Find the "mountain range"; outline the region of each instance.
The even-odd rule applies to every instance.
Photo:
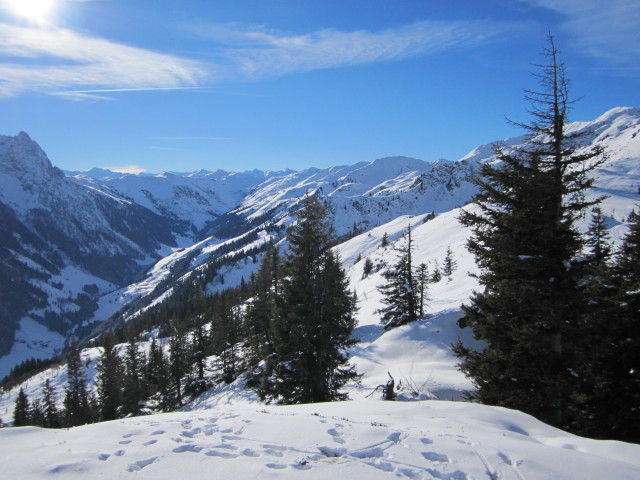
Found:
[[[374,288],[364,286],[357,260],[369,256],[382,266],[385,253],[377,247],[383,234],[396,239],[409,221],[418,224],[436,216],[436,221],[424,228],[423,241],[439,248],[450,245],[467,270],[474,268],[464,250],[466,231],[457,221],[456,209],[468,203],[477,190],[473,181],[480,164],[493,161],[493,143],[483,144],[458,161],[440,160],[429,162],[401,156],[324,169],[239,172],[209,171],[131,175],[97,169],[86,172],[64,172],[53,166],[41,148],[25,133],[0,137],[0,378],[21,361],[31,357],[47,358],[61,351],[70,336],[86,337],[106,326],[132,320],[137,314],[170,297],[181,281],[195,274],[205,281],[205,291],[209,293],[245,281],[257,268],[261,254],[268,243],[282,241],[302,196],[317,191],[329,205],[341,259],[352,273],[352,288],[375,298]],[[608,160],[596,173],[597,180],[593,195],[608,194],[603,206],[614,241],[627,231],[623,222],[640,200],[640,109],[618,106],[592,121],[570,123],[568,131],[583,132],[583,144],[604,146]],[[458,307],[474,287],[473,282],[462,281],[451,284]],[[417,249],[417,261],[434,261],[438,253],[427,245]],[[523,136],[498,142],[514,149],[526,140]],[[367,318],[376,306],[367,304]]]

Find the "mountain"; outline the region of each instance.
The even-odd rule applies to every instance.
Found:
[[[97,298],[109,291],[132,282],[151,264],[160,259],[163,251],[176,245],[176,226],[169,220],[132,201],[96,189],[84,187],[66,177],[62,171],[52,166],[45,153],[24,132],[14,137],[0,136],[0,261],[3,274],[0,278],[0,355],[5,355],[12,349],[15,331],[20,327],[24,330],[37,329],[36,323],[65,336],[90,316]],[[44,349],[49,355],[53,352],[45,345],[37,344],[34,351]]]
[[[332,210],[335,233],[354,254],[341,253],[342,261],[355,272],[352,281],[357,291],[360,274],[356,259],[380,254],[373,245],[385,234],[397,239],[411,215],[424,222],[427,213],[435,212],[438,228],[421,241],[440,247],[418,261],[433,262],[449,244],[432,238],[456,226],[455,208],[465,205],[476,191],[472,180],[480,163],[493,160],[493,144],[480,146],[458,161],[439,160],[430,162],[404,157],[393,157],[347,166],[299,171],[230,173],[225,171],[134,175],[95,170],[65,175],[50,164],[44,153],[25,133],[14,137],[0,137],[0,247],[4,286],[0,300],[0,324],[3,329],[0,376],[16,363],[32,356],[48,357],[56,347],[61,347],[70,331],[83,336],[99,325],[113,325],[128,321],[173,296],[197,274],[208,293],[238,284],[256,271],[262,252],[270,242],[281,242],[302,197],[309,192],[319,192]],[[615,240],[627,231],[623,222],[639,199],[640,109],[620,107],[609,111],[593,121],[571,123],[569,130],[584,132],[582,143],[603,145],[610,160],[597,171],[597,193],[610,195],[603,205]],[[474,285],[462,282],[457,288],[456,303],[461,303]],[[375,325],[375,305],[361,317],[361,325]],[[513,148],[525,141],[523,136],[498,142]],[[464,230],[455,255],[464,256]],[[365,294],[375,299],[375,288],[367,287]],[[386,260],[375,257],[380,266]]]

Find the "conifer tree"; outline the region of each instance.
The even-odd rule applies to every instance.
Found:
[[[448,245],[445,257],[443,261],[442,268],[442,272],[445,276],[450,277],[453,273],[457,267],[457,263],[453,257],[453,253]]]
[[[169,392],[169,376],[168,372],[167,359],[162,347],[154,336],[151,342],[148,356],[148,360],[145,367],[145,375],[148,388],[149,397],[155,402],[160,411],[169,411],[171,408],[171,404]]]
[[[637,413],[640,409],[640,217],[636,216],[609,271],[610,275],[606,277],[597,302],[590,305],[593,324],[592,329],[593,347],[586,366],[590,366],[585,417],[593,419],[583,433],[602,438],[612,438],[636,443],[640,442],[640,420]]]
[[[131,415],[136,416],[140,415],[146,398],[146,388],[144,380],[144,367],[145,361],[139,349],[134,335],[130,333],[128,342],[125,350],[124,363],[124,377],[122,383],[122,415],[125,416]]]
[[[96,377],[97,397],[99,416],[102,421],[112,420],[120,417],[120,409],[122,405],[121,380],[124,370],[120,357],[112,335],[107,333],[103,338],[103,345],[101,354],[96,367],[97,373]]]
[[[63,402],[64,407],[65,425],[70,427],[90,423],[93,419],[93,403],[88,391],[84,374],[80,355],[81,351],[80,347],[73,341],[71,345],[67,359],[67,385],[65,389],[65,394]]]
[[[31,425],[38,426],[44,426],[44,413],[42,403],[37,397],[32,401],[29,416]]]
[[[582,237],[575,227],[575,220],[599,200],[586,200],[585,194],[593,181],[588,174],[604,160],[599,148],[581,150],[577,136],[564,131],[571,103],[567,79],[552,37],[549,37],[549,46],[544,53],[547,62],[538,76],[542,92],[527,91],[526,98],[532,102],[531,123],[523,125],[530,133],[524,147],[514,151],[497,145],[494,152],[500,164],[486,163],[480,168],[479,192],[475,198],[476,209],[468,209],[461,217],[462,223],[472,228],[473,235],[467,244],[481,270],[479,280],[484,289],[473,294],[469,304],[463,307],[465,315],[459,322],[461,327],[471,327],[476,338],[485,342],[486,347],[479,351],[466,348],[459,341],[453,349],[461,359],[460,369],[474,380],[476,389],[469,395],[479,402],[523,410],[548,423],[567,428],[575,422],[576,402],[572,396],[578,389],[579,380],[575,375],[586,352],[581,319],[585,311],[584,297],[580,293],[586,271],[575,262],[583,246]]]
[[[170,359],[168,372],[170,380],[168,401],[172,409],[184,406],[183,389],[183,381],[187,374],[189,369],[188,359],[188,344],[186,331],[184,325],[180,322],[174,322],[172,334],[169,340],[169,351]]]
[[[596,268],[602,265],[602,263],[607,261],[611,254],[611,247],[608,242],[610,236],[606,227],[602,213],[601,207],[596,207],[592,209],[592,215],[590,224],[587,233],[586,245],[588,246],[590,250],[587,258],[593,263]]]
[[[208,386],[205,377],[207,366],[206,360],[208,355],[209,345],[209,339],[204,327],[201,317],[198,321],[191,337],[191,341],[189,347],[193,373],[193,377],[189,382],[186,389],[187,393],[194,398],[207,390]]]
[[[424,314],[424,309],[426,302],[429,298],[428,297],[428,292],[429,274],[427,265],[425,263],[421,263],[418,268],[416,274],[416,279],[418,290],[418,314],[421,318]]]
[[[42,426],[46,428],[59,428],[61,425],[60,413],[57,404],[57,395],[54,386],[51,384],[50,379],[46,379],[45,383],[42,390],[43,406],[43,421]]]
[[[245,327],[247,339],[248,355],[247,361],[250,381],[257,390],[262,383],[262,371],[259,367],[261,362],[268,358],[274,351],[272,335],[272,326],[280,310],[281,304],[280,294],[281,290],[281,262],[279,249],[273,244],[264,255],[255,279],[254,289],[255,289],[253,297],[249,303],[245,317]]]
[[[359,376],[353,366],[349,365],[346,350],[358,342],[350,337],[357,322],[354,317],[355,299],[349,291],[346,276],[335,253],[331,249],[332,236],[327,216],[327,210],[316,195],[304,197],[298,216],[298,221],[290,230],[288,236],[289,252],[285,260],[282,293],[282,309],[272,325],[273,353],[266,367],[264,395],[268,400],[284,404],[332,401],[346,399],[348,395],[339,391],[346,383],[357,380]]]
[[[14,410],[13,421],[13,426],[17,427],[31,425],[31,421],[30,414],[31,410],[29,401],[27,396],[23,388],[21,388],[16,399]]]
[[[395,264],[384,272],[383,277],[387,282],[377,288],[383,295],[382,302],[387,306],[380,309],[381,321],[385,329],[397,327],[418,320],[419,304],[420,300],[412,264],[412,238],[410,226],[408,227],[402,241],[396,248],[397,258]]]

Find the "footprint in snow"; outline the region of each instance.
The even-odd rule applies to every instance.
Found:
[[[99,460],[104,461],[108,460],[109,459],[111,455],[109,454],[100,454],[98,457]]]
[[[166,433],[166,431],[164,430],[155,430],[157,431],[153,431],[150,435],[160,435]]]
[[[225,459],[231,459],[236,458],[239,456],[238,454],[220,451],[213,449],[212,449],[205,452],[205,455],[219,457]]]
[[[190,452],[197,453],[201,451],[202,449],[203,448],[193,444],[187,444],[177,447],[172,450],[175,453],[179,453]]]
[[[157,443],[157,440],[155,439],[153,439],[148,441],[144,443],[143,442],[143,446],[147,446]]]
[[[342,444],[346,443],[345,442],[342,432],[335,428],[332,428],[327,431],[328,434],[332,436],[334,442]]]
[[[434,443],[433,440],[425,437],[420,439],[421,442],[426,445],[430,445]]]
[[[273,469],[283,469],[287,468],[287,466],[282,464],[281,464],[270,463],[266,464],[266,467]]]
[[[118,442],[120,444],[129,444],[133,441],[131,440],[123,440]]]
[[[130,472],[138,471],[146,467],[156,461],[159,458],[156,456],[143,460],[138,461],[129,465],[127,469]]]
[[[259,455],[260,454],[256,452],[251,449],[247,448],[241,452],[242,454],[243,455],[249,457],[258,457]]]
[[[123,456],[125,454],[125,450],[118,450],[113,454],[116,456]]]
[[[447,455],[438,453],[436,452],[422,452],[423,457],[428,460],[435,463],[449,463],[449,459]]]

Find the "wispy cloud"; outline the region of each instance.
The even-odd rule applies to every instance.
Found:
[[[560,27],[569,35],[574,46],[587,54],[600,58],[637,66],[640,62],[640,2],[633,0],[609,0],[605,2],[601,0],[523,0],[528,3],[543,7],[564,15],[564,21]]]
[[[508,27],[492,22],[461,22],[423,21],[400,27],[386,29],[376,32],[362,30],[347,32],[331,29],[300,35],[260,28],[250,28],[237,25],[223,25],[197,26],[194,31],[216,43],[227,60],[233,65],[232,69],[237,76],[251,79],[306,71],[404,59],[420,55],[440,53],[458,47],[476,45],[502,32]]]
[[[305,34],[294,34],[262,28],[250,28],[237,25],[201,25],[195,30],[210,47],[208,60],[194,60],[126,45],[60,28],[11,25],[0,23],[0,55],[11,60],[0,62],[0,98],[31,92],[53,94],[72,100],[104,100],[108,93],[121,92],[206,88],[233,80],[251,80],[321,69],[353,66],[439,53],[460,47],[477,45],[513,27],[493,22],[449,22],[426,21],[375,32],[363,30],[349,32],[327,29]]]
[[[144,168],[138,165],[126,165],[122,166],[113,166],[101,167],[101,168],[109,170],[113,172],[122,173],[134,174],[138,174],[146,172]]]
[[[17,26],[0,23],[0,55],[11,58],[13,62],[0,62],[0,96],[13,96],[25,92],[57,93],[72,98],[96,98],[95,92],[116,89],[139,89],[192,87],[211,77],[211,72],[200,62],[129,46],[55,27],[35,27]]]

